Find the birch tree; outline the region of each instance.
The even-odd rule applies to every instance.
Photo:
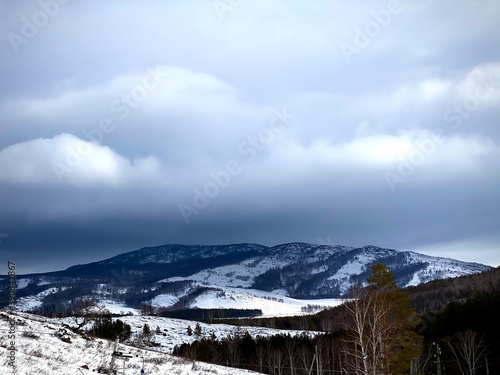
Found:
[[[388,375],[393,373],[402,374],[410,373],[411,363],[421,353],[422,338],[412,330],[417,323],[415,311],[410,309],[407,295],[400,290],[387,266],[380,264],[376,264],[371,267],[372,275],[367,279],[368,285],[364,291],[359,287],[353,288],[353,300],[345,304],[351,319],[347,327],[349,354],[351,358],[349,366],[354,373],[364,375]]]
[[[487,348],[482,339],[476,332],[469,330],[469,331],[456,333],[453,338],[446,338],[445,341],[448,345],[456,361],[462,375],[476,375],[477,371],[481,366],[482,360],[483,362],[488,352]]]

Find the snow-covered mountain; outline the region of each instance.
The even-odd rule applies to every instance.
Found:
[[[364,283],[369,275],[371,265],[380,262],[390,267],[401,287],[415,285],[436,279],[455,277],[484,271],[492,267],[474,263],[468,263],[450,259],[427,256],[411,252],[403,252],[371,246],[356,248],[343,246],[319,245],[300,243],[291,243],[268,248],[266,252],[242,261],[237,264],[222,265],[218,267],[205,269],[187,276],[166,278],[162,281],[172,281],[191,280],[207,284],[226,287],[253,288],[268,291],[274,291],[280,294],[300,298],[320,298],[339,297],[345,295],[355,283]]]
[[[18,300],[21,308],[40,307],[56,310],[66,301],[70,301],[82,296],[93,296],[99,299],[118,301],[129,307],[138,307],[143,303],[179,309],[195,307],[205,308],[226,307],[254,308],[273,309],[267,302],[276,302],[287,297],[298,299],[313,299],[340,298],[347,294],[352,285],[365,282],[372,264],[380,262],[390,267],[399,285],[403,287],[433,280],[460,276],[481,272],[492,268],[485,265],[423,255],[412,252],[381,248],[374,246],[355,247],[298,243],[290,243],[271,247],[254,244],[243,244],[212,246],[167,245],[156,247],[150,247],[126,253],[98,262],[70,267],[64,271],[41,274],[18,276]],[[215,299],[218,303],[206,302]]]

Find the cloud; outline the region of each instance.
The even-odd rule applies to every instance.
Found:
[[[153,2],[146,8],[125,0],[98,5],[94,1],[70,2],[16,54],[6,37],[0,44],[2,84],[0,92],[0,232],[10,235],[0,246],[7,252],[30,255],[36,268],[36,250],[68,253],[68,259],[83,250],[94,258],[124,249],[167,242],[196,243],[259,242],[266,244],[331,237],[335,242],[358,245],[366,243],[404,249],[423,248],[452,255],[452,244],[468,243],[484,250],[489,263],[498,262],[488,250],[498,246],[498,180],[500,93],[500,63],[494,46],[500,42],[497,26],[500,7],[494,2],[448,4],[428,1],[407,3],[349,64],[339,48],[387,7],[387,1],[332,2],[325,0],[260,1],[242,2],[220,17],[211,2],[188,0],[181,2]],[[186,225],[178,209],[180,203],[192,204],[194,193],[213,181],[213,173],[224,170],[234,160],[242,170]],[[23,20],[38,10],[40,5],[2,4],[0,33],[21,32]],[[295,118],[266,142],[273,116],[284,108]],[[387,171],[397,177],[394,191],[386,182]]]
[[[50,139],[42,138],[31,140],[10,146],[0,151],[0,182],[15,184],[46,185],[57,186],[58,183],[79,187],[94,187],[98,186],[121,187],[137,184],[147,184],[153,181],[160,183],[168,178],[161,173],[160,162],[153,156],[130,159],[118,154],[109,148],[98,144],[82,140],[75,136],[68,134],[61,134]]]
[[[489,63],[474,67],[456,86],[456,89],[458,98],[465,101],[470,100],[476,100],[482,104],[488,106],[496,105],[500,98],[500,63]]]

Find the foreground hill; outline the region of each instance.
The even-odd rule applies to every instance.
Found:
[[[15,354],[16,374],[26,375],[31,374],[44,375],[95,374],[100,367],[108,367],[114,347],[114,343],[103,339],[94,339],[74,333],[65,327],[60,322],[27,314],[16,314],[5,311],[0,311],[0,342],[8,344],[9,319],[15,319],[17,325],[15,345]],[[185,360],[162,353],[137,348],[120,344],[117,350],[132,357],[125,364],[126,373],[140,374],[143,368],[146,374],[169,374],[186,375],[190,374],[241,375],[258,374],[254,372]],[[0,345],[0,369],[4,373],[12,373],[12,369],[8,364],[7,345]],[[116,362],[120,374],[124,362],[119,357]]]
[[[165,307],[188,308],[200,301],[200,296],[210,294],[223,297],[229,289],[247,290],[251,289],[270,293],[277,298],[284,296],[301,299],[339,298],[345,296],[352,285],[365,282],[371,265],[380,262],[389,266],[401,287],[416,285],[433,280],[450,278],[482,272],[492,268],[485,265],[429,256],[407,251],[400,251],[372,246],[366,246],[357,248],[337,245],[320,245],[301,243],[290,243],[271,247],[254,244],[241,244],[214,246],[167,245],[142,249],[125,253],[102,261],[71,267],[64,271],[18,276],[18,296],[20,302],[32,301],[27,306],[43,308],[47,311],[60,311],[68,302],[83,296],[93,296],[99,299],[105,298],[121,302],[130,307],[139,307],[143,304],[161,301],[160,305]],[[5,306],[7,302],[3,296],[0,305]],[[2,282],[1,288],[5,288],[6,283]]]

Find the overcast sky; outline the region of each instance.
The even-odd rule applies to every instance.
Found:
[[[248,242],[272,245],[295,241],[359,246],[369,244],[500,266],[500,32],[500,3],[496,1],[411,1],[253,0],[105,1],[60,0],[16,1],[0,0],[0,260],[5,274],[7,260],[15,261],[20,272],[42,272],[98,260],[142,247],[170,243],[193,244],[222,244]]]

